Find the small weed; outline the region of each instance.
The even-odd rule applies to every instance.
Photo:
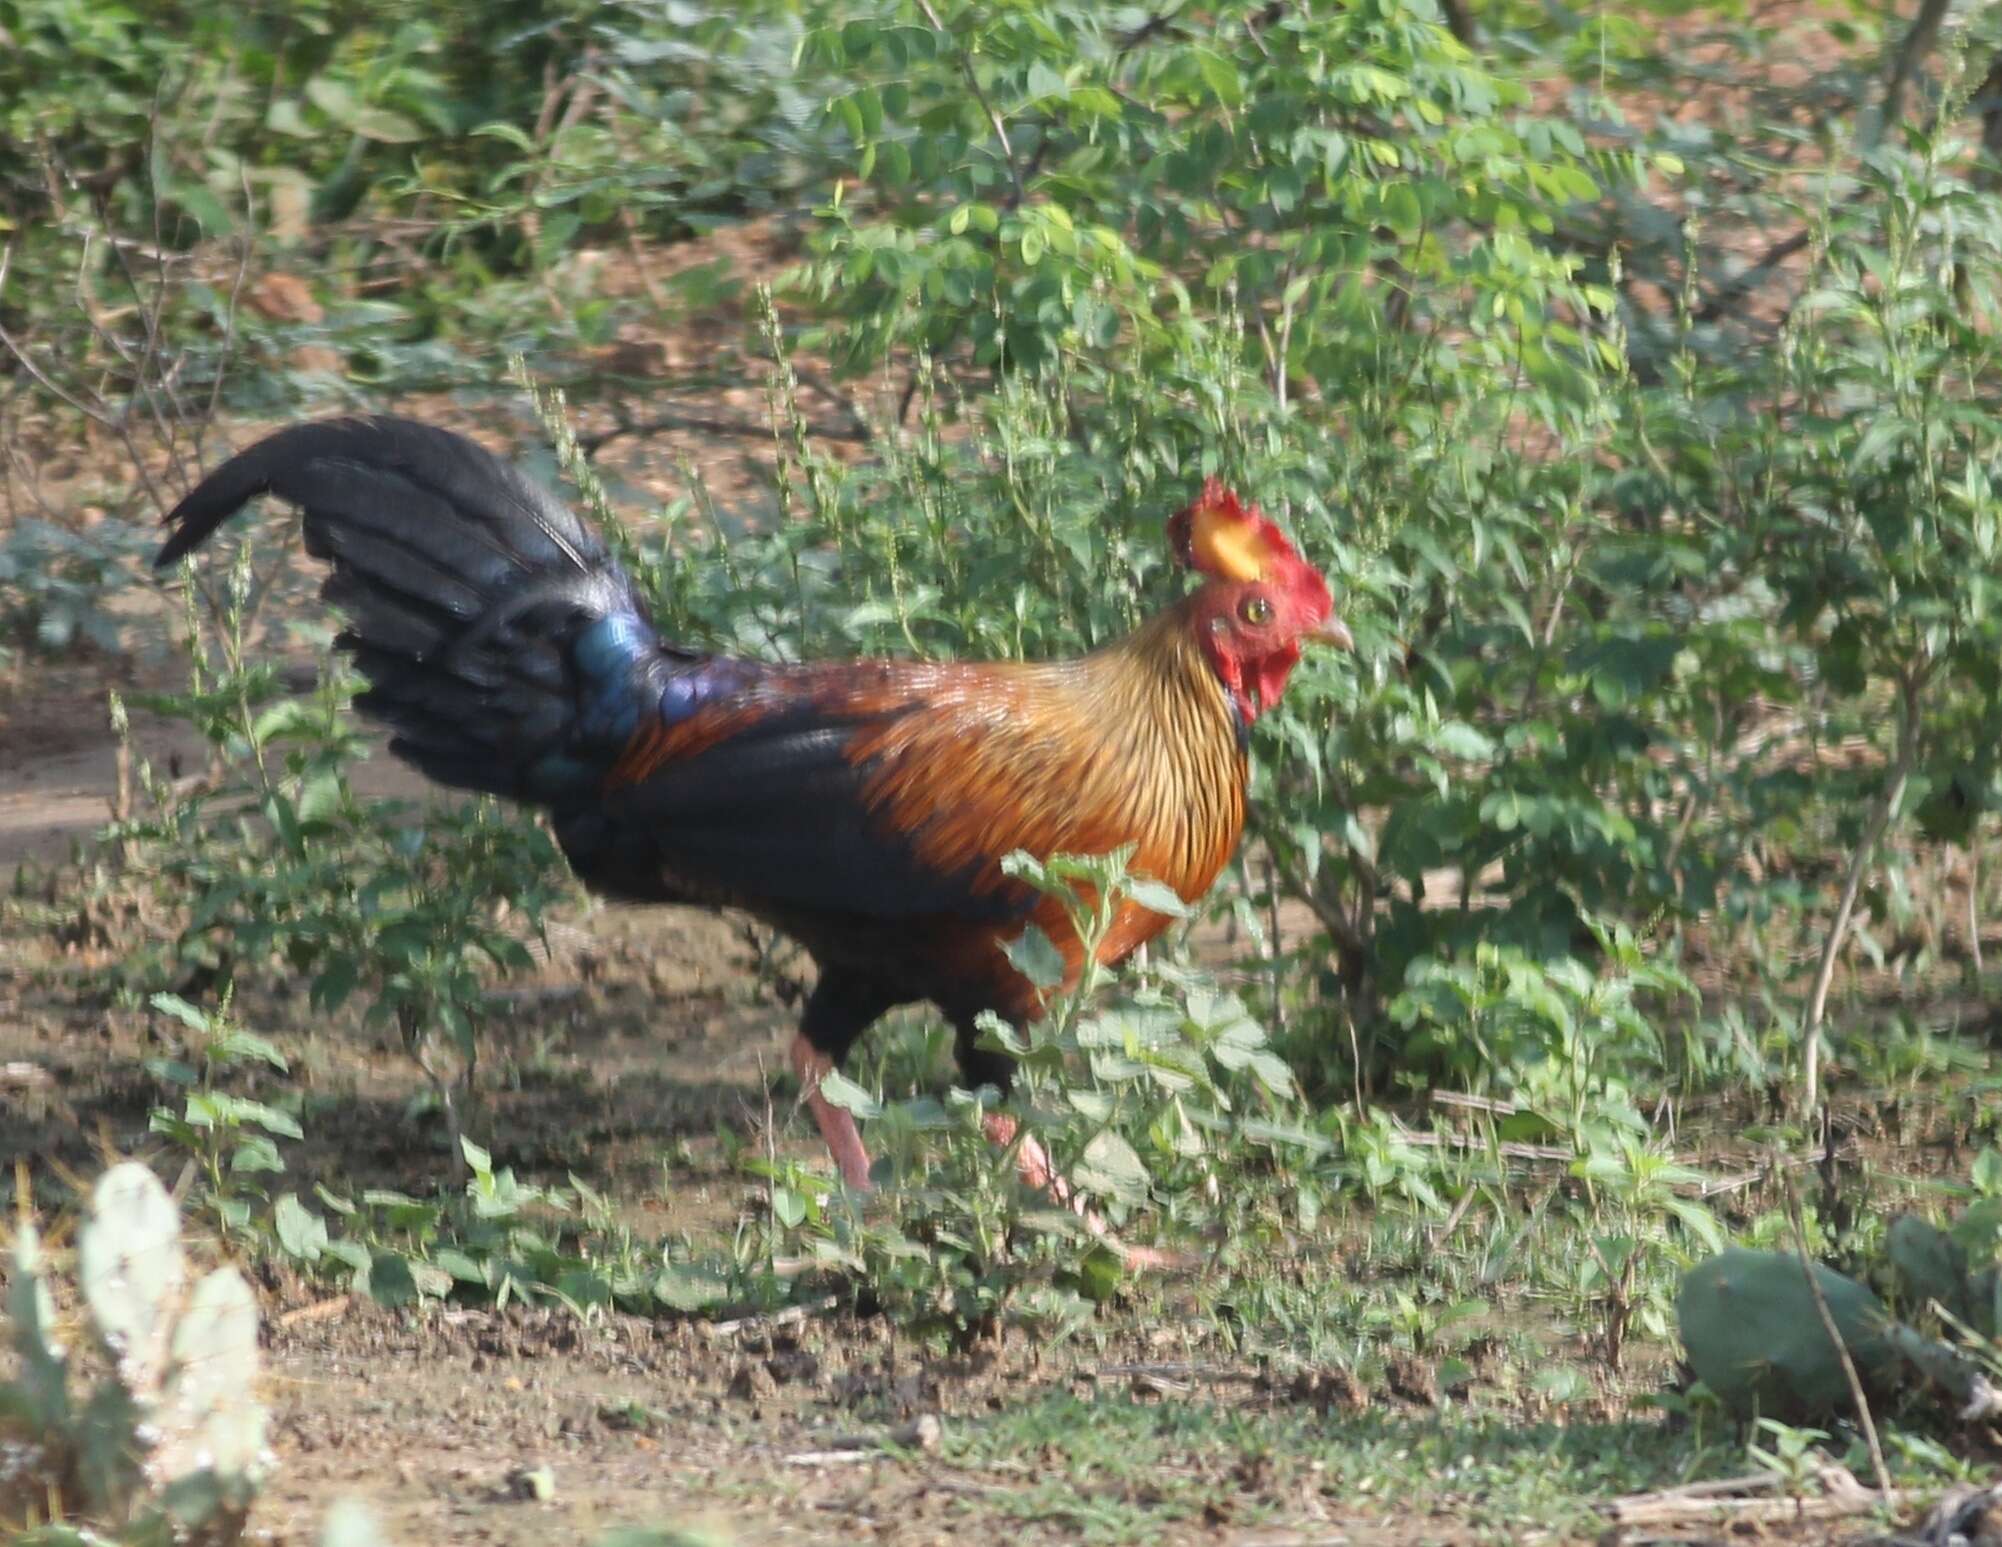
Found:
[[[227,1236],[242,1237],[250,1231],[256,1206],[266,1198],[258,1178],[286,1170],[275,1140],[304,1138],[294,1110],[220,1089],[218,1081],[255,1065],[286,1073],[289,1064],[273,1043],[238,1026],[231,1014],[228,990],[213,1011],[204,1011],[169,993],[154,994],[152,1008],[180,1023],[188,1034],[181,1057],[148,1059],[146,1067],[155,1077],[185,1093],[181,1111],[155,1106],[149,1127],[196,1161],[203,1185],[197,1197]]]

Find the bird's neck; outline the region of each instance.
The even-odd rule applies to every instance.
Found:
[[[1124,705],[1142,705],[1171,717],[1179,733],[1204,741],[1226,741],[1241,758],[1249,728],[1197,638],[1193,605],[1186,600],[1152,617],[1131,634],[1088,655],[1079,663],[1092,690],[1104,699],[1107,712],[1116,714]]]

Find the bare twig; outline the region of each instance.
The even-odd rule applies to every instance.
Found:
[[[991,102],[979,81],[970,52],[962,51],[960,56],[963,73],[975,100],[985,113],[993,129],[1004,156],[1013,186],[1013,206],[1019,206],[1026,201],[1026,185],[1003,119]],[[919,9],[933,29],[945,38],[950,39],[952,35],[929,0],[918,0]]]
[[[1511,1116],[1521,1110],[1515,1103],[1470,1093],[1441,1090],[1432,1090],[1427,1097],[1432,1104],[1478,1112],[1491,1116]]]
[[[1990,62],[1988,73],[1970,101],[1970,110],[1978,114],[1981,125],[1981,136],[1986,164],[1976,167],[1973,177],[1977,186],[1993,188],[2002,176],[2002,49],[1998,49]]]
[[[25,1061],[10,1061],[0,1065],[0,1087],[20,1089],[33,1088],[45,1088],[55,1085],[54,1076],[44,1067]]]
[[[1902,41],[1888,78],[1875,130],[1865,140],[1865,149],[1871,148],[1901,117],[1904,93],[1920,63],[1931,47],[1949,7],[1950,0],[1923,0]]]
[[[617,424],[606,430],[578,437],[579,448],[587,458],[595,456],[604,446],[621,437],[650,435],[666,431],[684,431],[702,434],[738,436],[764,440],[771,435],[771,426],[745,419],[667,412],[645,420]],[[835,426],[809,427],[809,433],[817,438],[854,443],[866,443],[870,437],[865,429]]]
[[[276,1318],[276,1326],[286,1328],[332,1319],[344,1313],[351,1306],[353,1295],[344,1294],[285,1312]]]
[[[1900,116],[1905,89],[1922,58],[1933,42],[1950,0],[1925,0],[1908,30],[1889,73],[1875,128],[1864,140],[1864,148],[1869,149]],[[1724,283],[1694,314],[1696,322],[1718,321],[1755,289],[1779,266],[1808,246],[1814,237],[1812,224],[1772,243],[1754,263]],[[1990,149],[2002,154],[2002,126],[1984,116],[1984,129],[1994,125],[1998,140]],[[1842,210],[1860,202],[1868,190],[1857,190],[1835,207]],[[2002,89],[2002,61],[1998,63],[1989,80]]]
[[[828,1465],[876,1459],[884,1452],[895,1449],[936,1453],[942,1447],[943,1427],[938,1415],[927,1413],[919,1416],[914,1420],[882,1434],[840,1436],[831,1441],[825,1449],[794,1454],[787,1457],[788,1463],[795,1465]]]
[[[1836,1323],[1814,1270],[1814,1263],[1808,1254],[1799,1196],[1789,1180],[1787,1187],[1788,1215],[1796,1252],[1820,1321],[1836,1351],[1868,1449],[1879,1494],[1888,1498],[1893,1492],[1887,1467],[1867,1398],[1849,1350]]]
[[[1205,1381],[1216,1383],[1255,1384],[1262,1378],[1259,1372],[1235,1366],[1181,1362],[1149,1362],[1105,1365],[1081,1373],[1094,1382],[1126,1379],[1147,1378],[1166,1380]]]
[[[229,367],[235,351],[240,299],[247,278],[254,246],[253,240],[247,235],[240,240],[238,261],[223,319],[223,333],[206,409],[194,432],[194,448],[197,464],[201,464],[204,432],[216,417]],[[255,223],[247,167],[242,174],[241,189],[245,203],[246,226]]]
[[[1980,916],[1981,855],[1981,839],[1977,835],[1970,838],[1967,850],[1968,870],[1966,889],[1966,928],[1968,948],[1974,970],[1978,974],[1984,971]]]
[[[1896,1490],[1874,1491],[1862,1487],[1846,1469],[1830,1465],[1819,1472],[1824,1494],[1819,1498],[1775,1497],[1785,1480],[1770,1472],[1683,1486],[1614,1500],[1607,1513],[1618,1527],[1685,1527],[1712,1524],[1736,1528],[1760,1524],[1840,1518],[1898,1506],[1908,1496]]]
[[[749,1328],[765,1329],[793,1325],[835,1308],[838,1303],[838,1297],[830,1295],[818,1300],[789,1306],[769,1314],[748,1316],[706,1324],[703,1329],[710,1337],[721,1338]]]
[[[1470,1185],[1465,1188],[1444,1222],[1432,1232],[1431,1239],[1435,1247],[1449,1242],[1482,1189],[1477,1185]]]
[[[1121,59],[1132,50],[1164,32],[1173,23],[1176,13],[1172,10],[1151,17],[1120,38],[1117,53]]]
[[[1449,31],[1463,45],[1471,49],[1478,47],[1479,38],[1475,24],[1464,0],[1439,0],[1441,12]]]
[[[1497,1153],[1506,1158],[1536,1161],[1570,1163],[1578,1158],[1576,1150],[1565,1147],[1529,1144],[1512,1141],[1493,1143],[1479,1136],[1456,1133],[1442,1133],[1411,1130],[1398,1135],[1402,1140],[1416,1147]]]
[[[1854,850],[1836,911],[1824,942],[1803,1021],[1803,1059],[1800,1101],[1802,1110],[1812,1111],[1820,1101],[1820,1044],[1826,1005],[1836,965],[1846,940],[1860,889],[1879,845],[1901,801],[1918,757],[1921,732],[1920,714],[1929,668],[1912,668],[1901,677],[1897,751],[1889,779],[1872,812],[1865,831]]]

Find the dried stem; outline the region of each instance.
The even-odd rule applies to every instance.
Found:
[[[1836,1352],[1844,1374],[1871,1460],[1877,1490],[1888,1499],[1893,1493],[1890,1477],[1867,1398],[1854,1363],[1814,1271],[1814,1265],[1807,1250],[1802,1213],[1798,1194],[1789,1178],[1787,1185],[1788,1213],[1796,1252],[1819,1318]]]
[[[1803,1023],[1803,1064],[1800,1100],[1802,1111],[1812,1111],[1820,1102],[1820,1045],[1826,1005],[1836,965],[1845,944],[1861,885],[1904,794],[1917,761],[1921,735],[1920,710],[1930,667],[1913,667],[1901,675],[1897,750],[1890,776],[1873,809],[1865,831],[1852,854],[1849,869],[1820,956]]]

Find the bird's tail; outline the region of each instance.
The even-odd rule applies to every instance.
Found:
[[[599,536],[547,491],[465,437],[398,418],[320,421],[283,429],[218,468],[166,518],[172,532],[154,562],[163,567],[195,549],[247,501],[267,492],[302,508],[306,549],[333,566],[322,592],[350,622],[338,643],[351,652],[369,685],[356,707],[393,731],[392,750],[441,783],[551,805],[596,786],[637,723],[647,667],[664,653],[629,582]]]

